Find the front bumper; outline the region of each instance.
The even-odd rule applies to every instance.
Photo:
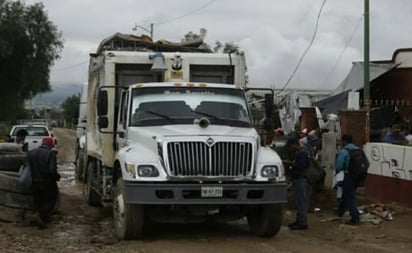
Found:
[[[287,203],[287,188],[285,183],[280,184],[260,183],[228,183],[216,184],[210,183],[197,184],[193,183],[187,184],[170,183],[166,184],[158,183],[145,183],[125,182],[125,202],[135,204],[186,204],[264,204]],[[223,197],[201,197],[201,191],[202,187],[223,187]]]

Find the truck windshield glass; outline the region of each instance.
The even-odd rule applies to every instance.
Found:
[[[134,88],[132,92],[130,123],[131,126],[148,126],[168,124],[193,124],[194,120],[206,117],[215,125],[225,125],[241,127],[251,127],[251,121],[244,94],[241,90],[203,87],[193,87],[189,88],[183,87],[144,87],[142,88]]]

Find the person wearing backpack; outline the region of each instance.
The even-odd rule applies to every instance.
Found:
[[[365,178],[367,173],[367,169],[369,166],[369,162],[362,149],[353,144],[351,135],[343,135],[341,139],[341,149],[337,157],[335,167],[335,175],[343,171],[344,173],[343,181],[337,183],[342,189],[342,197],[338,203],[337,212],[341,218],[347,209],[348,210],[352,219],[347,223],[351,225],[356,225],[360,223],[360,215],[356,205],[356,190]]]

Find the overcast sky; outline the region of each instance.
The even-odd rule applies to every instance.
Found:
[[[236,42],[245,53],[249,72],[250,85],[280,88],[287,82],[300,58],[312,39],[319,10],[324,0],[258,0],[250,1],[228,0],[149,0],[43,0],[50,19],[62,33],[65,41],[61,59],[57,60],[51,72],[51,86],[83,83],[87,81],[88,54],[94,51],[101,40],[117,32],[126,33],[147,33],[143,30],[132,31],[135,24],[149,28],[150,23],[154,23],[154,38],[178,41],[189,31],[198,32],[203,27],[207,29],[206,43],[213,44],[217,40],[225,42]],[[288,87],[293,88],[335,89],[350,69],[353,61],[363,61],[363,0],[327,0],[320,17],[318,31],[314,42]],[[412,27],[411,23],[412,0],[370,0],[370,60],[390,60],[395,49],[412,47]],[[26,5],[40,1],[26,0]]]

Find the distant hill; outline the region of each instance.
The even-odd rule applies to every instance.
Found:
[[[66,84],[62,85],[60,84],[52,87],[52,91],[50,92],[40,94],[36,96],[31,100],[26,102],[26,107],[36,109],[46,107],[48,107],[56,109],[60,109],[60,105],[67,97],[81,93],[82,88],[82,84]]]

